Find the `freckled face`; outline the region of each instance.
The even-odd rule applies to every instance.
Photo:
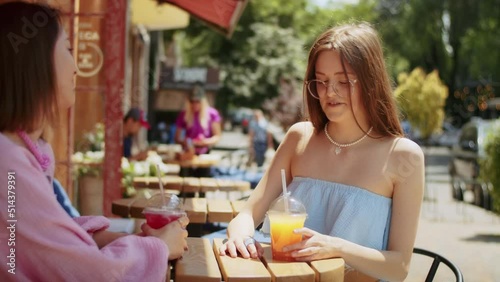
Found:
[[[319,54],[315,64],[315,79],[325,82],[326,90],[323,95],[319,95],[320,104],[323,110],[330,121],[340,121],[346,119],[354,119],[354,114],[358,118],[364,114],[358,82],[355,73],[346,61],[344,61],[348,78],[347,80],[343,70],[339,52],[332,50],[326,50]],[[354,112],[351,109],[351,104]],[[335,84],[335,90],[333,86]]]
[[[74,91],[75,83],[74,79],[76,72],[76,65],[73,57],[70,43],[64,30],[62,29],[56,42],[54,49],[54,63],[57,80],[56,85],[57,83],[58,106],[60,110],[66,110],[75,103],[75,95]]]

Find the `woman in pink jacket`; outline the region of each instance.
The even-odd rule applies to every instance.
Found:
[[[58,203],[52,189],[54,166],[54,157],[51,147],[46,141],[47,128],[56,123],[59,113],[64,113],[75,102],[74,87],[76,68],[67,36],[63,29],[58,11],[44,5],[15,2],[0,5],[0,192],[0,281],[164,281],[167,271],[167,261],[181,256],[187,246],[185,228],[188,222],[187,217],[156,230],[144,224],[140,235],[131,235],[108,232],[109,220],[99,216],[70,218]]]

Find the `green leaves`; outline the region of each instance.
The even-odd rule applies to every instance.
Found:
[[[437,70],[427,74],[420,68],[416,68],[409,74],[403,73],[398,76],[399,85],[395,91],[395,95],[403,112],[413,128],[418,129],[423,139],[429,138],[431,134],[441,129],[444,116],[444,108],[446,99],[448,95],[448,88],[441,82]]]
[[[480,175],[481,179],[492,184],[493,188],[492,195],[493,193],[493,208],[496,212],[500,212],[500,175],[498,172],[500,165],[500,118],[492,126],[486,139],[485,146],[485,158],[480,160],[480,169],[481,167]]]

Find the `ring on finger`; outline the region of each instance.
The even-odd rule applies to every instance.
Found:
[[[255,239],[251,237],[247,238],[244,240],[244,242],[245,247],[248,247],[248,245],[253,244],[255,243]]]

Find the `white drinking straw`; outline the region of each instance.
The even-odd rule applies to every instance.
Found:
[[[162,203],[162,208],[165,208],[166,206],[165,198],[165,194],[163,185],[161,176],[161,172],[159,164],[157,162],[156,166],[157,174],[159,180],[159,184],[161,193]]]
[[[289,212],[288,201],[287,196],[288,198],[287,192],[286,181],[285,170],[283,169],[281,169],[281,174],[282,184],[283,194],[284,202],[285,212],[287,213]]]

